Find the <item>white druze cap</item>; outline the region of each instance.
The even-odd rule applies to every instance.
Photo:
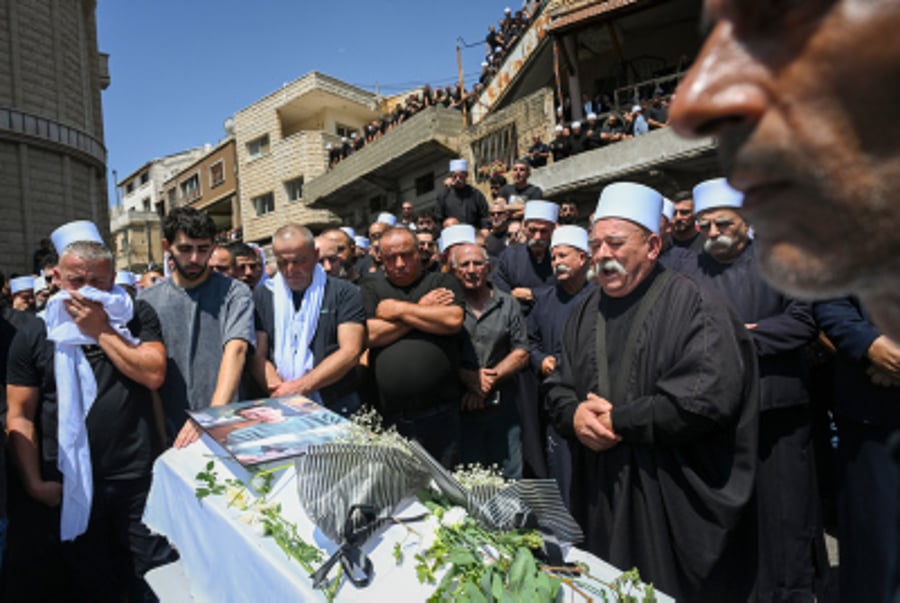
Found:
[[[468,162],[464,159],[454,159],[450,161],[449,168],[449,172],[468,172]]]
[[[552,248],[558,245],[567,245],[585,252],[589,254],[588,234],[585,229],[574,225],[564,225],[556,228],[553,233],[550,247]]]
[[[28,275],[10,279],[10,291],[12,295],[14,295],[22,291],[29,290],[33,291],[35,279],[33,276]]]
[[[451,247],[458,244],[469,243],[476,243],[476,232],[474,226],[467,224],[457,224],[448,227],[442,230],[439,242],[439,247],[440,253],[443,253]]]
[[[102,238],[95,224],[89,221],[81,220],[67,223],[57,228],[51,235],[52,242],[58,254],[62,254],[65,247],[72,243],[81,241],[94,242],[103,244]]]
[[[388,212],[380,212],[375,221],[378,222],[385,223],[392,227],[396,225],[397,220],[396,216]]]
[[[666,198],[663,198],[663,202],[662,215],[665,216],[667,220],[671,222],[674,216],[675,207],[673,202]]]
[[[36,294],[41,291],[47,288],[48,284],[46,278],[42,276],[37,276],[34,280],[33,290]]]
[[[132,287],[135,287],[137,280],[135,276],[132,272],[128,271],[116,271],[115,284],[118,285],[124,285]]]
[[[346,226],[339,229],[346,233],[350,237],[355,239],[356,235],[355,231],[352,227]]]
[[[367,251],[370,247],[370,242],[368,238],[363,236],[358,235],[354,237],[355,245],[359,248]]]
[[[705,181],[695,186],[693,190],[694,211],[697,216],[704,211],[716,208],[726,208],[737,209],[742,207],[743,201],[743,194],[730,186],[724,177]]]
[[[557,223],[559,212],[559,205],[555,203],[543,200],[526,201],[525,205],[523,221],[527,221],[537,219]]]
[[[662,213],[663,199],[661,194],[655,190],[642,184],[627,182],[618,182],[606,186],[601,193],[594,215],[594,222],[607,218],[617,218],[629,220],[645,228],[655,234],[659,234],[660,218]]]

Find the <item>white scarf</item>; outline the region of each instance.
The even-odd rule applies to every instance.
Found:
[[[280,272],[264,285],[272,291],[274,310],[274,364],[277,372],[284,381],[290,381],[302,377],[314,367],[314,356],[311,345],[316,329],[324,295],[326,276],[320,265],[316,264],[310,284],[304,292],[300,309],[295,312],[293,304],[293,294]],[[317,402],[321,402],[317,391],[309,395]]]
[[[96,345],[97,341],[81,332],[62,302],[72,298],[67,291],[60,291],[48,300],[44,319],[47,326],[47,338],[55,343],[54,364],[58,412],[58,467],[63,476],[63,491],[61,515],[61,537],[63,541],[72,540],[86,531],[91,511],[93,486],[91,458],[86,423],[86,418],[97,396],[97,383],[92,369],[82,349],[82,345]],[[84,298],[102,303],[110,324],[122,338],[132,345],[140,343],[128,330],[126,326],[133,316],[132,298],[121,287],[115,286],[108,292],[85,286],[78,291]]]

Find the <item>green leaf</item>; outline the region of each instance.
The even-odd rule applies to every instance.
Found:
[[[502,601],[504,597],[507,593],[501,575],[498,573],[493,573],[491,587],[491,592],[494,598],[498,601]]]
[[[528,549],[521,547],[517,550],[515,558],[509,572],[509,590],[515,592],[522,592],[526,576],[530,569],[533,571],[534,562],[533,557]]]
[[[211,460],[206,464],[206,468],[208,472],[209,471],[213,470],[214,466],[214,462],[215,461]]]
[[[475,565],[477,562],[475,558],[469,550],[464,547],[459,546],[452,549],[451,550],[448,558],[451,564],[463,566]]]
[[[197,498],[200,499],[204,498],[210,495],[210,491],[208,489],[204,488],[197,488],[195,492]]]
[[[488,600],[479,588],[473,582],[465,582],[463,589],[463,594],[465,598],[473,603],[488,603]]]

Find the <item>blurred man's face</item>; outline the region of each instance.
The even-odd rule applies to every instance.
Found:
[[[307,240],[301,236],[293,236],[286,239],[276,237],[272,244],[278,270],[292,291],[305,291],[311,282],[314,269],[318,258],[313,240]]]
[[[417,240],[417,245],[423,266],[428,267],[435,259],[437,249],[437,245],[431,232],[417,232],[415,236]]]
[[[743,250],[749,242],[749,227],[737,212],[730,209],[712,209],[702,212],[697,218],[697,224],[704,241],[704,250],[720,262],[728,262],[736,258]]]
[[[434,219],[430,216],[425,216],[417,218],[417,230],[426,230],[433,231],[435,226]]]
[[[671,123],[683,136],[715,136],[727,181],[745,194],[741,212],[753,225],[762,271],[778,287],[794,296],[835,296],[853,292],[884,291],[884,283],[893,283],[895,296],[900,254],[900,205],[895,196],[900,187],[900,120],[896,119],[900,98],[900,87],[885,82],[896,82],[900,57],[900,3],[886,0],[816,0],[778,4],[707,0],[706,13],[713,27],[698,58],[679,87],[671,108]]]
[[[573,203],[564,203],[560,206],[559,219],[559,224],[574,224],[577,219],[577,206]]]
[[[115,274],[111,261],[99,259],[87,260],[71,253],[64,253],[60,260],[55,272],[63,290],[70,291],[76,291],[86,285],[102,291],[109,291],[113,289]]]
[[[526,185],[530,174],[530,168],[527,164],[519,163],[513,164],[512,172],[514,183],[522,188]]]
[[[558,244],[551,249],[551,265],[557,280],[561,283],[574,278],[583,273],[588,261],[588,254],[581,250],[571,246],[563,244]]]
[[[284,421],[283,413],[281,409],[268,406],[254,406],[241,409],[236,413],[247,421],[255,421],[261,423],[274,423]]]
[[[21,311],[33,310],[35,307],[36,299],[32,289],[26,289],[12,295],[12,305],[13,309]]]
[[[318,253],[318,262],[322,267],[326,274],[338,278],[344,278],[346,274],[343,268],[343,264],[338,254],[338,246],[332,239],[324,237],[319,237],[315,240]]]
[[[411,232],[394,232],[381,240],[381,257],[383,266],[389,281],[398,287],[404,287],[412,284],[418,280],[422,270],[421,260],[414,237]]]
[[[466,291],[478,291],[485,286],[490,269],[490,264],[482,247],[475,244],[456,245],[452,251],[454,258],[453,269],[456,277]]]
[[[194,282],[204,279],[207,273],[209,260],[216,244],[211,239],[195,239],[187,236],[184,232],[179,230],[171,244],[163,239],[163,249],[169,253],[174,268],[182,278],[189,282]]]
[[[693,199],[687,199],[674,202],[674,213],[672,223],[672,230],[675,235],[687,235],[695,233],[695,222],[693,210]]]
[[[406,221],[411,221],[414,216],[414,211],[412,203],[408,202],[404,202],[401,207],[401,217]]]
[[[256,287],[262,275],[262,266],[255,254],[252,256],[237,256],[235,260],[234,277],[243,282],[252,289]]]
[[[233,270],[232,255],[225,247],[216,247],[210,256],[209,265],[212,269],[226,276],[232,276]]]

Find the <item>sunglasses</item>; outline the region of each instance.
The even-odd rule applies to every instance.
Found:
[[[702,230],[708,230],[713,222],[718,230],[724,230],[730,227],[734,224],[734,221],[729,219],[719,219],[711,222],[708,220],[697,220],[697,226]]]

